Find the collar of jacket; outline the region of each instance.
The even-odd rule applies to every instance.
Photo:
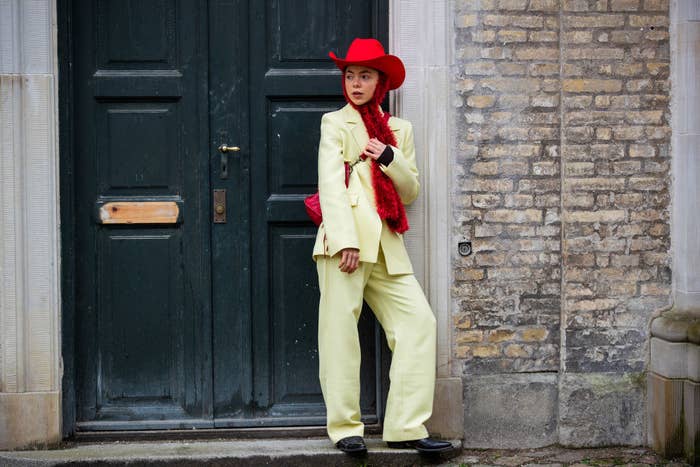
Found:
[[[350,128],[354,138],[357,144],[358,148],[362,149],[366,147],[367,142],[369,141],[369,137],[359,112],[350,104],[346,104],[341,110],[345,122]],[[400,129],[397,123],[397,119],[391,116],[388,123],[391,130],[396,134]]]

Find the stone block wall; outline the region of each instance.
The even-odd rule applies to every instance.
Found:
[[[649,322],[655,312],[670,302],[671,289],[669,213],[670,194],[669,35],[669,0],[463,0],[455,2],[455,60],[456,124],[453,235],[472,242],[474,253],[466,257],[454,255],[454,372],[465,379],[465,419],[478,419],[471,433],[467,425],[466,443],[485,448],[488,438],[479,442],[478,425],[491,427],[491,447],[546,444],[558,441],[569,445],[644,444],[645,372],[648,360]],[[555,414],[551,417],[532,417],[533,413],[515,413],[519,420],[509,425],[498,422],[536,390],[540,410]],[[491,412],[480,411],[478,393],[490,392],[504,396]]]

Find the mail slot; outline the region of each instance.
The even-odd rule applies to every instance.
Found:
[[[98,206],[98,215],[99,223],[104,224],[176,224],[180,216],[180,209],[177,202],[169,201],[112,201],[103,203]]]

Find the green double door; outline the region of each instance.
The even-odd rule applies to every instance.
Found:
[[[74,427],[77,431],[324,425],[325,411],[318,381],[317,326],[318,283],[311,255],[316,229],[306,218],[302,199],[317,188],[316,152],[321,114],[342,107],[341,78],[326,54],[330,50],[343,52],[354,36],[387,38],[387,1],[368,0],[74,0],[71,9],[73,159],[75,246],[75,310],[67,310],[75,324],[72,352],[75,405]],[[362,409],[367,423],[378,423],[382,410],[381,335],[370,313],[364,313],[361,333],[363,341]],[[241,148],[223,152],[221,145]]]

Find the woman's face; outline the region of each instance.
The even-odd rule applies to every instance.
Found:
[[[346,92],[352,103],[359,106],[369,102],[373,96],[379,80],[379,74],[377,70],[362,66],[350,65],[345,70],[345,86]]]

